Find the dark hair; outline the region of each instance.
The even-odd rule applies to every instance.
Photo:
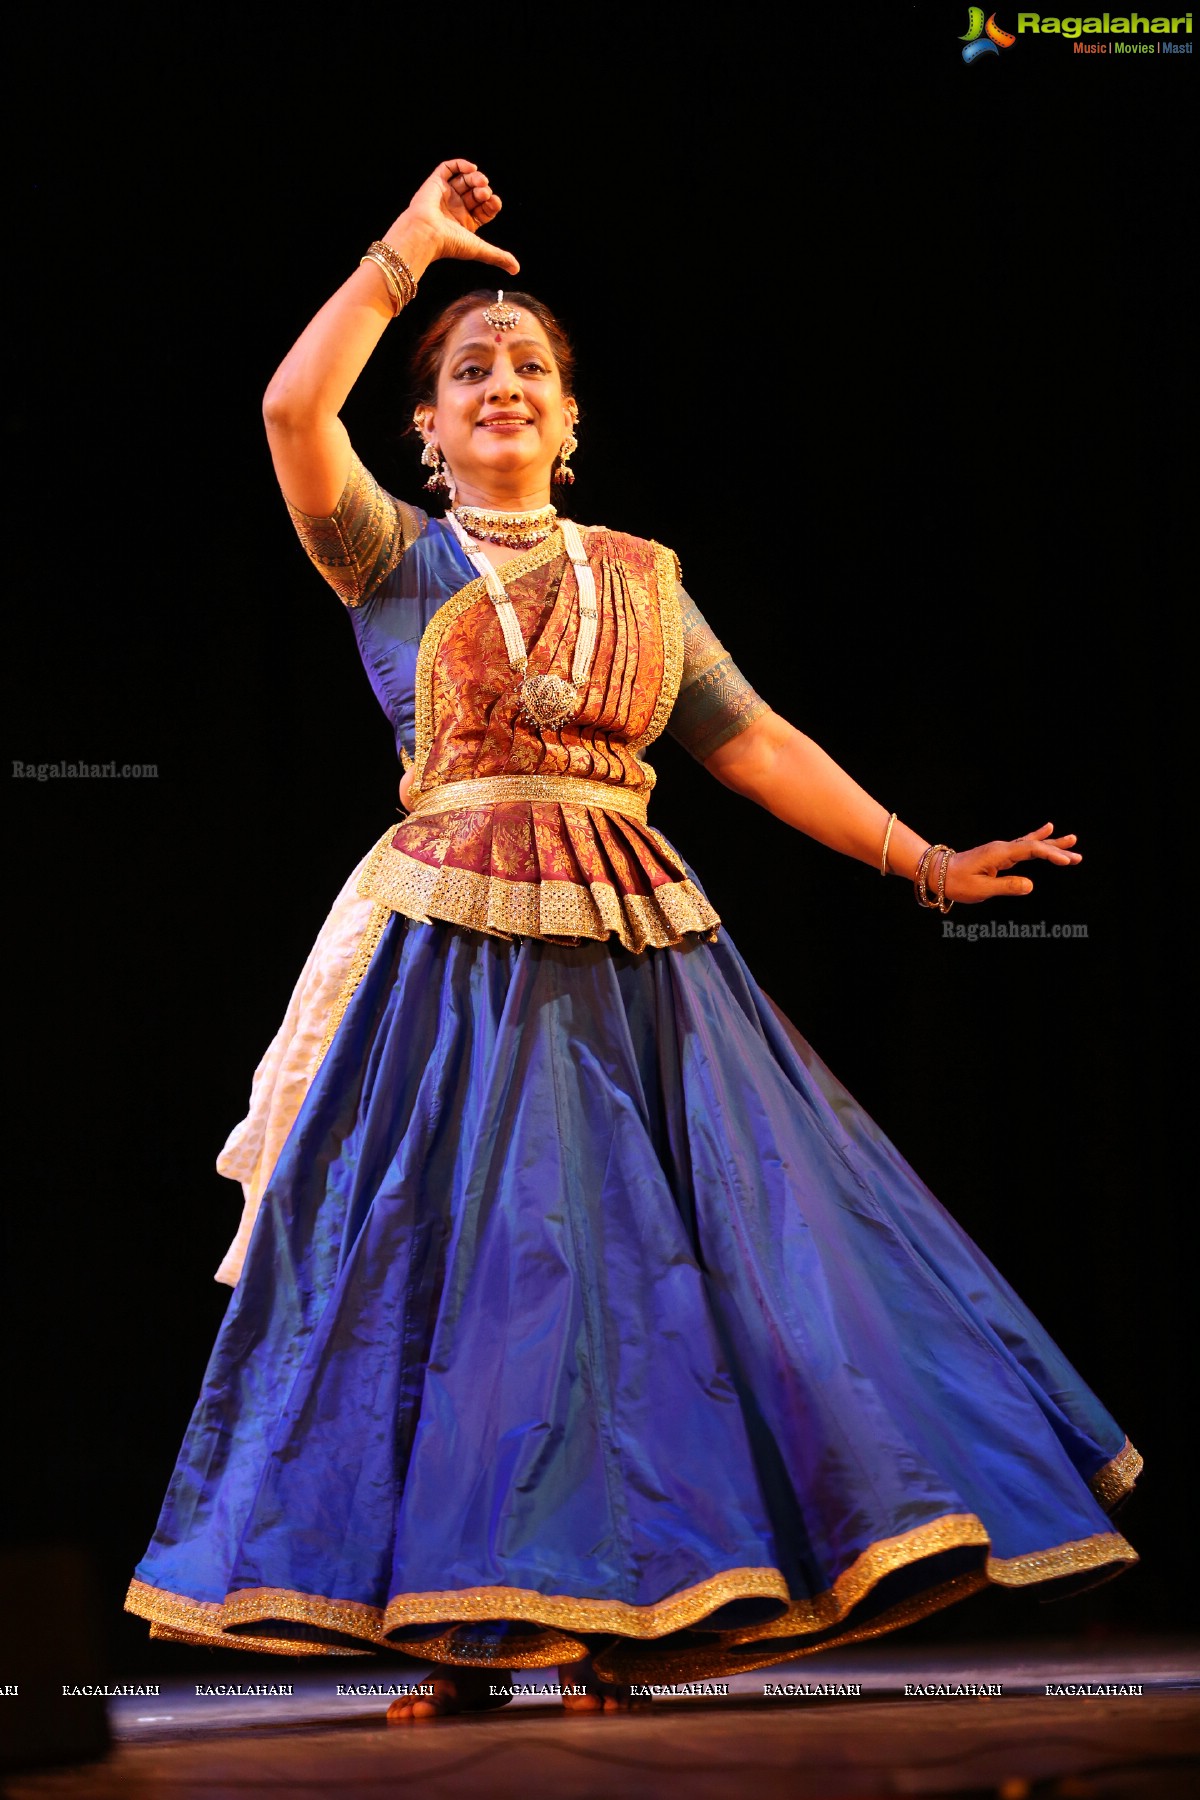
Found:
[[[459,322],[471,312],[495,302],[495,288],[473,290],[447,305],[424,331],[414,348],[410,362],[412,407],[436,403],[438,379],[448,337]],[[575,378],[575,353],[563,327],[551,310],[541,301],[526,293],[505,291],[505,301],[534,315],[545,330],[560,376],[564,398],[572,398]]]

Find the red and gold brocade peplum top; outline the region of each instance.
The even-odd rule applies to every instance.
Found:
[[[437,920],[498,935],[572,942],[614,936],[629,950],[666,946],[717,930],[719,919],[670,843],[647,823],[647,802],[656,777],[643,752],[667,727],[701,760],[766,710],[680,587],[677,558],[662,545],[601,528],[580,527],[595,582],[599,613],[596,652],[576,716],[558,728],[540,731],[523,718],[496,607],[448,526],[388,496],[356,459],[338,509],[328,520],[291,512],[306,549],[351,609],[365,664],[413,771],[408,817],[379,841],[360,880],[360,894],[417,920]],[[577,581],[559,530],[500,569],[529,654],[529,673],[569,677],[580,617]]]

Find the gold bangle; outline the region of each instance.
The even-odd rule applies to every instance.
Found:
[[[392,245],[385,240],[375,240],[368,247],[367,254],[377,257],[390,269],[401,295],[401,306],[409,304],[416,295],[418,283],[408,266]]]
[[[392,305],[392,318],[398,316],[403,304],[399,289],[387,265],[376,255],[368,252],[360,258],[359,267],[370,261],[379,270],[385,283]]]
[[[949,847],[939,843],[927,847],[919,862],[915,878],[915,885],[918,904],[927,909],[937,909],[938,901],[929,897],[927,889],[927,879],[932,857],[939,852],[949,852]]]
[[[937,891],[937,910],[944,915],[950,911],[955,902],[952,900],[947,904],[945,900],[945,887],[946,875],[949,861],[954,852],[948,847],[943,847],[943,853],[939,871]]]
[[[884,837],[880,870],[881,876],[886,877],[888,873],[888,853],[891,834],[897,818],[896,812],[892,812],[889,817]]]

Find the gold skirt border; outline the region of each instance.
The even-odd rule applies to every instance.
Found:
[[[805,1645],[781,1650],[780,1639],[821,1634],[812,1650],[892,1630],[988,1585],[1022,1587],[1110,1566],[1138,1562],[1137,1551],[1117,1532],[1106,1532],[1014,1557],[986,1557],[984,1567],[911,1598],[849,1633],[828,1637],[884,1577],[925,1558],[960,1548],[986,1548],[990,1541],[983,1522],[974,1514],[953,1514],[868,1546],[822,1595],[792,1602],[781,1572],[773,1568],[742,1568],[722,1572],[649,1606],[500,1587],[394,1596],[384,1608],[275,1589],[240,1590],[223,1605],[201,1602],[132,1580],[124,1608],[150,1622],[153,1635],[194,1643],[290,1654],[360,1654],[386,1647],[433,1660],[487,1665],[498,1663],[500,1653],[482,1644],[455,1645],[456,1626],[512,1620],[547,1628],[530,1645],[509,1644],[503,1651],[504,1667],[541,1667],[577,1659],[585,1648],[571,1633],[614,1634],[627,1643],[604,1652],[613,1668],[648,1667],[649,1650],[638,1654],[628,1640],[653,1640],[699,1625],[708,1614],[737,1599],[770,1598],[785,1601],[783,1612],[765,1623],[720,1634],[721,1643],[687,1649],[690,1663],[743,1669],[807,1653]],[[359,1641],[364,1648],[240,1634],[234,1626],[291,1620]],[[1118,1462],[1129,1486],[1142,1464],[1124,1450],[1091,1481],[1094,1488]],[[426,1638],[392,1640],[387,1633],[421,1622],[443,1627]],[[752,1647],[769,1640],[776,1648],[768,1655]]]
[[[636,953],[648,948],[673,947],[689,936],[711,937],[720,926],[720,918],[688,877],[662,884],[645,895],[621,893],[608,883],[596,882],[588,886],[564,881],[521,882],[452,867],[424,863],[392,845],[393,827],[378,844],[358,885],[359,895],[421,923],[436,920],[506,939],[525,936],[571,943],[615,936],[624,948]]]
[[[149,1633],[150,1639],[186,1643],[210,1649],[222,1644],[239,1650],[285,1655],[370,1657],[375,1653],[368,1647],[331,1645],[269,1636],[249,1638],[244,1636],[230,1637],[219,1632],[215,1635],[197,1631],[178,1630],[166,1625],[151,1623]]]
[[[297,1640],[274,1636],[254,1637],[229,1633],[223,1629],[224,1608],[220,1603],[202,1602],[155,1587],[135,1579],[131,1582],[123,1608],[150,1623],[150,1637],[210,1647],[222,1645],[243,1650],[295,1655],[370,1655],[370,1649]]]
[[[1091,1477],[1089,1484],[1102,1505],[1110,1511],[1134,1486],[1144,1466],[1144,1459],[1126,1436],[1121,1452]]]
[[[957,1576],[893,1606],[863,1624],[823,1635],[809,1644],[772,1640],[769,1646],[742,1645],[739,1640],[661,1649],[654,1645],[633,1644],[619,1639],[594,1655],[593,1664],[600,1678],[618,1683],[650,1681],[663,1683],[710,1680],[771,1666],[891,1633],[979,1593],[991,1585],[984,1569]]]

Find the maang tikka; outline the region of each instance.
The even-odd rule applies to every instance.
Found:
[[[515,328],[520,322],[521,313],[505,303],[503,290],[497,290],[497,302],[483,310],[482,316],[485,321],[496,330],[503,331]]]

